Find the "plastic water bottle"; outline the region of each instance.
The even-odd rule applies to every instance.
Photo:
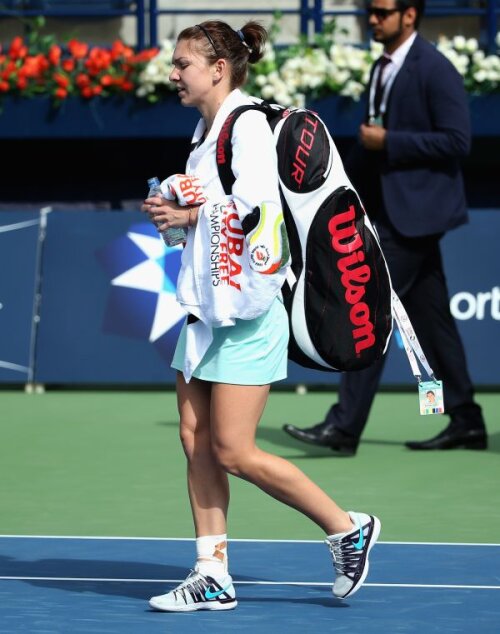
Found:
[[[186,238],[186,231],[181,227],[173,227],[161,232],[161,234],[165,243],[169,246],[173,246],[185,242]],[[158,177],[154,177],[147,180],[149,189],[148,197],[159,195],[161,196],[162,194]]]

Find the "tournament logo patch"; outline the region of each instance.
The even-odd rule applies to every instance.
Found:
[[[270,254],[268,248],[264,245],[261,244],[256,246],[251,249],[250,253],[250,257],[255,269],[265,268],[270,259]]]

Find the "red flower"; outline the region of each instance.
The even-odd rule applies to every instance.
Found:
[[[130,60],[134,63],[148,62],[150,60],[154,57],[159,53],[158,47],[153,49],[148,49],[141,51],[137,54]]]
[[[26,56],[28,52],[28,48],[24,44],[23,40],[19,35],[12,40],[11,45],[9,49],[9,55],[13,60],[18,59],[22,59]]]
[[[49,63],[47,59],[42,55],[44,54],[39,54],[35,56],[38,64],[39,72],[42,73],[48,70],[49,68]]]
[[[3,79],[8,80],[8,79],[11,74],[16,72],[17,67],[15,62],[11,60],[9,60],[2,72],[1,75]]]
[[[65,76],[59,73],[54,73],[53,78],[59,87],[65,90],[66,90],[70,82],[68,78]]]
[[[111,75],[107,74],[108,75],[103,75],[100,80],[101,85],[104,86],[109,86],[113,84],[114,83],[114,79]]]
[[[88,44],[80,42],[75,39],[68,41],[68,49],[71,55],[76,59],[83,59],[87,55],[89,48]]]
[[[49,50],[48,54],[48,58],[50,62],[53,66],[55,66],[59,65],[61,57],[61,53],[62,53],[61,49],[58,45],[54,44],[52,44]]]
[[[68,92],[65,88],[61,87],[58,87],[54,92],[54,96],[59,99],[63,99],[67,97],[68,93]]]
[[[78,74],[75,80],[76,85],[81,89],[82,89],[89,86],[91,82],[89,76],[83,73],[79,73],[81,74]]]
[[[75,60],[73,59],[67,59],[63,60],[61,65],[64,71],[71,73],[75,68]]]
[[[13,38],[7,50],[0,48],[0,93],[16,92],[28,96],[35,96],[41,94],[50,94],[55,101],[59,101],[73,94],[78,94],[89,99],[95,96],[120,93],[127,94],[135,90],[139,74],[148,61],[158,53],[158,49],[150,49],[135,53],[133,49],[120,40],[115,40],[110,48],[91,47],[86,43],[72,38],[65,47],[55,43],[54,36],[31,38],[29,46],[22,36]]]
[[[111,64],[112,61],[110,52],[105,49],[94,47],[90,52],[88,58],[85,62],[85,65],[90,75],[94,76],[98,74],[101,70],[107,70]]]
[[[128,59],[133,56],[133,50],[129,47],[124,45],[122,41],[116,40],[113,44],[111,50],[111,56],[114,61],[121,57]]]
[[[49,62],[47,60],[43,55],[40,54],[35,56],[29,56],[25,58],[23,66],[19,70],[19,75],[29,78],[35,78],[39,77],[46,71],[49,66]]]

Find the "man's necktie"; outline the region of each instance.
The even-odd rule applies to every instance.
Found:
[[[382,99],[383,91],[383,85],[382,80],[385,67],[391,62],[391,58],[384,54],[379,60],[378,65],[379,70],[377,80],[375,91],[374,102],[375,117],[380,114],[380,107]]]

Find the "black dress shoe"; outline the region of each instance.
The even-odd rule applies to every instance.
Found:
[[[441,450],[459,448],[478,450],[483,450],[487,449],[487,435],[484,427],[466,428],[449,423],[451,424],[436,436],[430,439],[422,441],[410,441],[405,443],[406,447],[413,450]]]
[[[354,456],[360,440],[347,434],[329,423],[324,422],[316,425],[310,428],[302,429],[289,424],[283,425],[283,430],[296,439],[311,444],[328,447],[341,456]]]

